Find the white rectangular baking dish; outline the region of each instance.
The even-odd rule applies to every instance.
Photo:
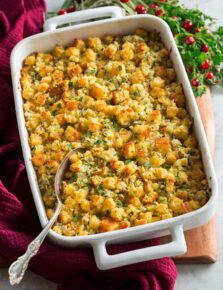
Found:
[[[28,142],[28,134],[25,125],[23,109],[23,101],[21,93],[20,80],[20,71],[22,67],[23,61],[28,54],[35,52],[46,52],[52,50],[54,46],[58,44],[65,46],[71,44],[74,38],[86,38],[92,36],[96,36],[101,37],[107,34],[114,35],[132,33],[136,28],[140,27],[150,31],[155,31],[159,32],[165,45],[168,49],[176,71],[178,80],[183,86],[187,102],[187,106],[191,116],[194,121],[194,130],[200,145],[205,170],[211,192],[209,201],[201,208],[195,211],[173,218],[144,225],[116,231],[87,236],[64,237],[51,230],[48,235],[49,239],[58,245],[65,247],[71,247],[92,245],[97,266],[101,269],[108,269],[147,260],[169,256],[178,255],[186,252],[186,245],[183,230],[190,229],[206,223],[211,218],[215,211],[217,196],[217,185],[216,178],[204,130],[194,96],[183,64],[171,32],[169,27],[164,21],[157,17],[146,15],[141,15],[124,17],[122,9],[115,7],[104,7],[69,14],[48,19],[45,25],[46,32],[35,35],[25,39],[18,43],[13,50],[11,57],[11,68],[14,94],[17,119],[25,163],[32,192],[41,225],[44,227],[48,221],[39,189],[35,172],[31,160],[31,151]],[[170,243],[153,247],[145,248],[114,255],[109,255],[106,250],[106,244],[144,240],[152,237],[163,236],[169,233],[173,236]],[[74,26],[69,26],[64,28],[56,29],[57,26],[67,23],[83,21],[82,23]],[[114,18],[87,23],[86,20],[99,18],[110,17]]]

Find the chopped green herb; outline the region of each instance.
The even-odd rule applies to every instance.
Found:
[[[119,71],[123,71],[121,70],[123,69],[121,65],[119,65],[118,68]]]
[[[164,164],[163,167],[168,170],[169,169],[171,168],[171,164]]]
[[[115,118],[113,117],[111,120],[113,124],[113,126],[116,132],[118,132],[120,129],[121,128],[118,123],[117,123]]]
[[[144,163],[144,166],[147,168],[151,168],[152,166],[151,162],[149,161],[148,161]]]
[[[127,164],[131,163],[132,160],[125,160],[124,163]]]
[[[179,176],[175,176],[176,181],[179,182],[180,180]]]
[[[91,138],[93,134],[93,132],[89,131],[88,130],[85,134],[85,135],[87,138]]]
[[[103,184],[98,185],[95,189],[96,193],[102,196],[105,196],[106,194],[105,190],[104,192],[105,189]]]
[[[97,77],[96,82],[99,83],[101,85],[103,85],[103,80],[98,78]]]
[[[52,113],[53,116],[56,116],[57,110],[53,110]]]
[[[78,213],[74,218],[74,222],[76,222],[80,221],[81,217],[80,213],[79,215]]]
[[[106,177],[114,177],[116,175],[113,173],[109,173],[104,176]]]
[[[97,139],[99,140],[96,140],[94,144],[98,145],[99,144],[106,144],[107,142],[108,141],[101,139]]]
[[[75,173],[74,173],[71,178],[72,183],[73,182],[76,182],[78,178],[78,175]]]
[[[96,70],[94,69],[89,68],[87,71],[87,72],[89,75],[93,75],[94,74]]]
[[[135,91],[131,94],[133,98],[136,98],[140,96],[140,92],[138,90],[136,91]]]
[[[83,98],[83,96],[78,97],[80,96],[72,96],[72,99],[76,100],[80,102],[82,102]]]
[[[35,80],[37,80],[37,74],[34,72],[31,73],[31,77],[34,83]]]
[[[67,143],[68,150],[69,148],[70,150],[73,149],[73,146],[71,142],[69,143]]]
[[[71,81],[69,81],[68,84],[69,89],[72,89],[73,87],[73,82]]]

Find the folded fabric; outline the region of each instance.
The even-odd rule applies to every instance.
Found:
[[[27,246],[41,230],[35,207],[27,178],[26,171],[22,157],[15,115],[12,89],[11,84],[9,61],[10,54],[12,49],[17,42],[23,38],[41,31],[43,22],[43,14],[45,11],[45,4],[43,0],[9,0],[11,1],[0,1],[0,120],[0,240],[0,255],[4,257],[10,262],[14,261],[19,255],[23,254]],[[102,271],[97,268],[94,261],[93,253],[91,248],[82,248],[66,249],[60,248],[45,241],[38,254],[31,260],[29,268],[34,272],[58,284],[58,290],[89,289],[141,289],[166,290],[173,289],[177,274],[175,266],[170,258],[165,258],[132,265],[110,270]],[[120,252],[159,244],[159,239],[131,244],[109,246],[108,250],[111,255]]]

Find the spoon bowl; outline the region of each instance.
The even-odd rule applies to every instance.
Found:
[[[21,256],[14,262],[10,266],[8,271],[9,275],[9,281],[11,285],[19,284],[22,280],[29,263],[30,259],[37,254],[40,247],[49,231],[55,222],[60,212],[62,205],[62,187],[61,187],[65,172],[66,172],[69,166],[69,158],[75,153],[80,152],[82,153],[86,151],[86,149],[80,147],[71,151],[65,156],[60,165],[56,173],[54,185],[55,193],[57,201],[54,214],[40,233],[28,246],[26,252]]]

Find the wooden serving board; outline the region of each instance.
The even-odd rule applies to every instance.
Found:
[[[205,225],[195,229],[191,230],[185,232],[185,236],[187,245],[187,253],[181,256],[173,257],[176,263],[214,263],[217,259],[217,248],[216,221],[214,217],[209,223]],[[197,98],[197,102],[207,137],[208,141],[211,151],[212,157],[214,156],[215,134],[215,128],[213,111],[212,106],[211,97],[209,89],[208,89],[206,94],[200,98]],[[4,258],[0,256],[0,267],[4,267],[8,266],[7,262]],[[170,237],[165,237],[161,239],[162,243],[167,243],[170,239]]]
[[[207,224],[202,226],[185,232],[185,236],[187,245],[187,253],[181,256],[173,257],[175,262],[183,264],[186,263],[214,263],[217,259],[217,252],[218,254],[217,245],[216,222],[215,217]],[[207,89],[207,93],[200,98],[196,99],[206,134],[209,145],[211,150],[212,158],[214,157],[215,139],[215,124],[211,98],[210,91],[211,90]],[[165,243],[169,241],[171,237],[164,237],[161,242]]]

